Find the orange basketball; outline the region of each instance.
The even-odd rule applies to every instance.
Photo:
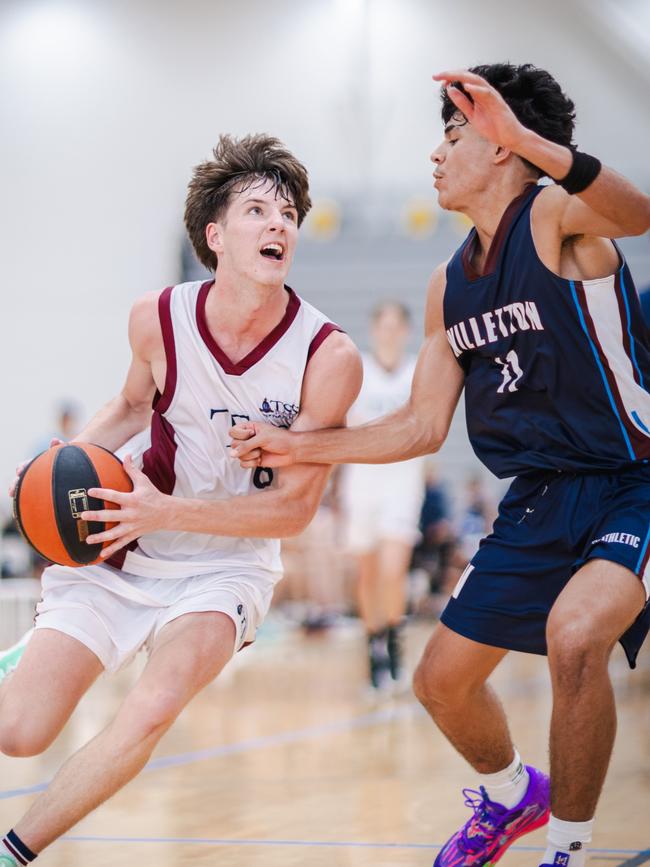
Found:
[[[88,488],[105,488],[126,492],[132,491],[132,483],[118,458],[108,450],[94,444],[76,443],[55,446],[40,454],[26,467],[19,479],[14,497],[14,516],[21,532],[29,544],[45,559],[66,566],[90,565],[99,561],[103,544],[88,545],[85,540],[88,536],[113,527],[114,523],[90,522],[81,519],[80,514],[85,511],[119,508],[116,504],[87,495]]]

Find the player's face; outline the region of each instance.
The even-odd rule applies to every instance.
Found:
[[[434,175],[434,186],[438,193],[440,206],[444,209],[461,211],[470,206],[475,196],[486,190],[493,175],[494,159],[494,147],[490,142],[479,135],[465,119],[463,115],[457,111],[447,123],[443,140],[430,157],[435,166]]]
[[[388,306],[373,320],[371,331],[371,338],[373,346],[379,351],[383,350],[398,356],[403,355],[409,338],[409,326],[402,313],[396,308]]]
[[[261,285],[270,286],[283,285],[291,265],[297,240],[298,230],[297,224],[298,214],[293,203],[284,198],[280,190],[270,181],[264,179],[234,194],[222,221],[208,226],[208,242],[218,256],[218,270],[223,269]]]

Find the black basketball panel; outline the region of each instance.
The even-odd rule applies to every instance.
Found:
[[[103,531],[105,526],[103,522],[84,522],[79,516],[83,511],[104,509],[104,500],[87,495],[88,489],[100,486],[99,479],[91,460],[84,450],[74,445],[67,445],[60,448],[55,457],[52,475],[52,495],[56,520],[61,539],[71,559],[82,565],[92,562],[99,557],[102,547],[101,543],[89,545],[84,541],[88,536]]]

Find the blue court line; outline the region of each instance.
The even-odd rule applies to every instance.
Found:
[[[650,862],[650,849],[646,849],[645,851],[639,852],[637,856],[627,860],[618,866],[620,867],[640,867]]]
[[[426,715],[419,703],[411,702],[396,708],[390,707],[356,717],[301,729],[251,739],[201,750],[160,757],[152,760],[146,765],[141,773],[147,773],[155,770],[184,765],[216,758],[235,755],[254,750],[281,745],[291,744],[328,735],[347,732],[366,727],[390,722],[417,714]],[[37,793],[47,789],[49,781],[26,787],[0,791],[0,800],[13,798]]]
[[[122,837],[79,835],[67,835],[59,839],[71,842],[87,842],[165,844],[228,846],[282,846],[305,847],[338,848],[392,849],[421,850],[439,850],[443,844],[347,841],[251,839],[160,837]],[[650,850],[641,853],[638,849],[590,848],[589,854],[635,855],[631,862],[625,862],[625,867],[645,863],[645,861],[637,861],[638,857],[650,855]],[[535,852],[545,852],[545,846],[515,846],[508,851]]]
[[[253,750],[272,746],[295,743],[324,735],[350,731],[360,728],[404,718],[411,715],[427,715],[419,703],[414,701],[396,707],[385,708],[361,716],[322,725],[255,738],[203,750],[176,754],[151,760],[144,768],[141,774],[160,769],[194,763],[210,759],[235,755]],[[45,790],[51,781],[46,781],[30,786],[0,791],[0,800],[36,794]],[[504,683],[500,692],[505,695],[521,691],[522,685],[527,687],[545,685],[548,677],[544,675],[528,679],[522,684],[513,684],[511,689]],[[645,545],[650,544],[650,529]]]

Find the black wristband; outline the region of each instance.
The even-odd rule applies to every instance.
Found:
[[[578,194],[586,189],[596,178],[600,172],[602,167],[601,163],[597,158],[585,153],[573,149],[572,153],[573,159],[571,167],[567,175],[561,180],[555,179],[557,183],[571,195]]]

